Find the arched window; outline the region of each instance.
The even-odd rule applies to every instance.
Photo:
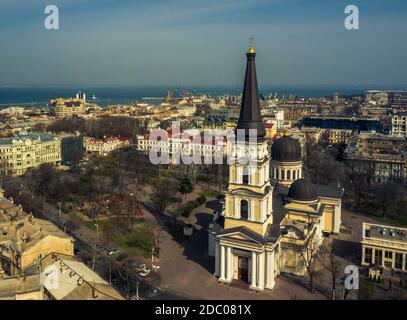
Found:
[[[287,180],[291,180],[291,170],[287,170]]]
[[[249,205],[248,201],[244,200],[242,200],[240,204],[240,213],[241,219],[245,219],[248,220],[249,214]]]
[[[249,184],[249,180],[250,172],[249,168],[245,167],[243,169],[243,173],[242,180],[243,184]]]
[[[282,169],[281,174],[281,179],[284,180],[285,180],[285,171],[286,170]]]
[[[293,180],[296,180],[296,171],[298,170],[293,170]]]

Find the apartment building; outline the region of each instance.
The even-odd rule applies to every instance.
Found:
[[[32,132],[33,133],[28,133],[24,132],[9,138],[0,139],[0,173],[3,174],[18,175],[22,174],[27,170],[45,163],[57,166],[60,165],[61,159],[61,144],[60,140],[57,136],[49,134]]]
[[[394,115],[391,116],[391,124],[390,135],[394,136],[395,137],[407,137],[407,112],[403,112],[405,113],[398,113]]]
[[[76,98],[62,99],[64,98],[60,98],[56,99],[53,99],[49,102],[54,112],[57,119],[61,119],[81,115],[85,113],[85,101],[84,99]]]
[[[393,137],[387,135],[375,134],[360,134],[350,139],[344,153],[344,157],[348,162],[356,171],[368,175],[374,182],[381,183],[391,180],[397,180],[406,182],[407,174],[407,138]]]

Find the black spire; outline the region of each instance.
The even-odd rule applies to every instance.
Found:
[[[245,139],[249,139],[249,129],[257,129],[257,140],[263,140],[266,134],[260,111],[260,107],[256,72],[255,61],[255,57],[256,55],[253,44],[251,42],[247,55],[247,63],[245,79],[243,91],[242,100],[239,119],[235,130],[241,129],[245,129]]]

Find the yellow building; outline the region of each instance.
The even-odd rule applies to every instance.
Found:
[[[21,207],[14,204],[12,200],[6,199],[0,196],[0,270],[2,274],[6,274],[12,276],[20,274],[28,268],[36,266],[38,259],[54,252],[64,254],[69,256],[73,256],[73,239],[62,231],[52,223],[45,220],[35,218],[30,214],[23,211]]]
[[[0,173],[5,174],[18,175],[22,174],[27,170],[45,163],[57,166],[60,164],[61,158],[61,143],[59,138],[53,135],[41,133],[20,133],[20,135],[7,138],[0,139]]]
[[[313,185],[305,179],[301,179],[302,161],[299,146],[288,137],[282,137],[274,143],[273,158],[271,162],[267,146],[266,132],[260,112],[255,64],[255,53],[252,45],[247,54],[247,67],[240,116],[236,127],[237,139],[232,149],[228,188],[225,192],[225,203],[221,212],[217,212],[209,229],[208,255],[215,257],[215,275],[219,282],[228,284],[234,281],[246,282],[251,290],[261,291],[274,288],[275,278],[282,272],[288,272],[297,275],[305,275],[307,262],[313,259],[323,239],[323,233],[338,233],[341,222],[341,195],[327,196],[320,196]],[[274,192],[275,184],[270,175],[270,168],[284,170],[281,166],[287,161],[292,167],[289,178],[284,175],[285,186],[279,186],[278,192]],[[252,130],[255,130],[257,140],[253,141]],[[245,134],[238,137],[241,129]],[[249,157],[251,161],[243,161]],[[291,173],[295,171],[295,179]]]
[[[51,107],[52,107],[56,117],[58,119],[81,115],[85,113],[85,101],[84,99],[76,98],[62,99],[64,98],[60,98],[56,99],[52,99],[50,102]]]
[[[325,129],[322,135],[322,141],[332,144],[346,144],[352,136],[354,133],[354,131],[349,129]]]
[[[366,266],[377,265],[387,269],[393,269],[399,271],[407,271],[407,229],[389,226],[367,223],[363,223],[362,238],[362,258],[361,265]]]

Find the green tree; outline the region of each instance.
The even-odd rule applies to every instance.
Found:
[[[194,188],[194,186],[191,180],[186,176],[185,176],[179,181],[178,190],[183,196],[184,194],[184,202],[186,202],[187,198],[187,194],[193,192]]]

